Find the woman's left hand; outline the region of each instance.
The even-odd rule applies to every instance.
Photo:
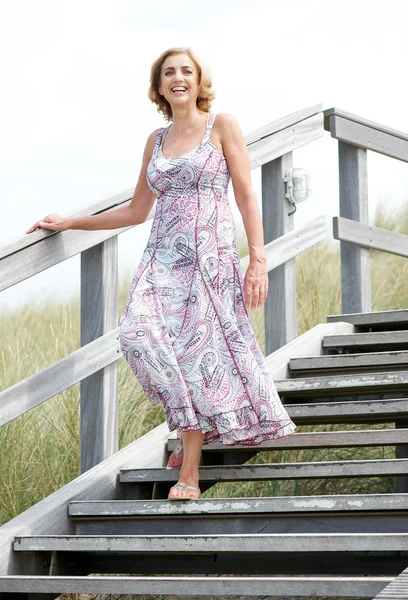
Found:
[[[244,302],[247,309],[251,308],[252,310],[261,307],[265,301],[268,293],[268,276],[266,258],[250,261],[249,265],[244,278]],[[251,300],[251,295],[252,297],[252,303]]]

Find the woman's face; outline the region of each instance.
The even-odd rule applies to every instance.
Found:
[[[162,65],[159,91],[171,105],[178,106],[185,106],[196,105],[199,87],[199,78],[197,68],[191,58],[188,55],[181,54],[169,56]]]

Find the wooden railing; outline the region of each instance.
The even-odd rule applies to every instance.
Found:
[[[251,168],[262,167],[262,211],[270,290],[265,305],[265,354],[269,355],[297,337],[296,294],[296,256],[326,238],[326,216],[321,216],[295,231],[293,215],[289,216],[291,205],[286,198],[283,179],[292,166],[294,150],[323,136],[325,127],[335,137],[339,135],[340,122],[343,127],[340,139],[340,218],[335,218],[335,238],[342,240],[342,255],[343,313],[370,310],[368,247],[375,247],[406,256],[407,237],[371,227],[367,228],[366,158],[361,127],[366,131],[368,122],[334,109],[323,111],[320,104],[281,118],[246,136]],[[117,236],[128,228],[105,231],[68,231],[61,233],[39,230],[0,249],[0,292],[81,252],[81,348],[52,365],[0,393],[0,425],[7,423],[76,383],[81,381],[81,472],[86,471],[117,451],[117,361],[120,357],[117,322]],[[376,143],[370,149],[404,160],[408,160],[408,139],[406,135],[407,152],[403,159],[401,147],[398,157],[396,149],[405,135],[376,125]],[[78,211],[76,215],[97,214],[128,204],[133,194],[132,189]],[[387,153],[381,145],[382,134],[388,138]],[[248,256],[240,261],[244,272],[248,264]],[[348,184],[349,180],[356,184],[357,192]],[[147,218],[153,218],[155,206]]]

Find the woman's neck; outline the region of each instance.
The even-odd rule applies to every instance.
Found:
[[[183,108],[172,110],[172,130],[177,133],[184,134],[195,129],[197,126],[201,126],[202,122],[208,117],[203,111],[199,111],[196,107],[193,108]]]

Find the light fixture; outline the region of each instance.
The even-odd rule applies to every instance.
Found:
[[[310,181],[310,174],[308,170],[301,168],[292,167],[286,174],[285,178],[283,179],[286,189],[285,197],[293,204],[294,210],[288,214],[288,216],[292,215],[296,210],[296,204],[309,198],[311,192]]]

